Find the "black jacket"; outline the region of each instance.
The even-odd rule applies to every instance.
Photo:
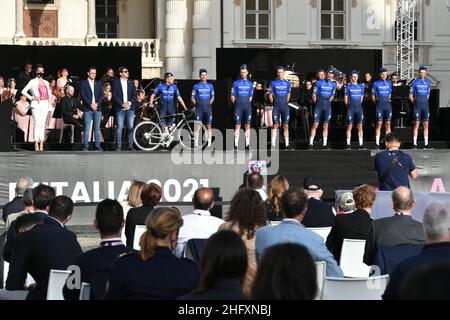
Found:
[[[22,197],[15,197],[14,199],[3,206],[3,219],[5,223],[8,215],[13,213],[17,213],[22,211],[25,209],[25,205],[23,204]]]
[[[66,96],[62,98],[60,105],[62,115],[63,119],[73,119],[73,117],[76,113],[77,108],[81,110],[81,106],[80,102],[77,98],[68,96]]]
[[[368,212],[362,210],[358,210],[348,214],[340,214],[336,215],[335,221],[330,233],[326,241],[327,247],[334,256],[337,262],[339,263],[343,241],[343,239],[357,239],[366,240],[368,236],[370,226],[372,220]]]
[[[126,239],[127,239],[126,244],[128,248],[133,248],[133,244],[135,229],[136,225],[145,225],[145,220],[149,214],[153,211],[154,207],[146,207],[142,206],[137,208],[132,208],[128,211],[126,219],[125,232]]]
[[[102,241],[100,247],[88,251],[78,256],[75,261],[75,265],[79,266],[81,273],[81,282],[85,282],[91,284],[91,300],[100,300],[104,298],[106,283],[112,268],[113,264],[119,257],[121,254],[131,251],[124,245],[114,245],[115,243],[111,241]],[[66,300],[78,300],[80,291],[79,289],[69,290],[66,285],[63,292]]]
[[[325,227],[329,227],[333,226],[335,218],[331,205],[321,200],[318,200],[314,198],[310,198],[308,201],[308,208],[302,223],[305,227],[310,228]]]
[[[225,278],[219,278],[213,288],[209,290],[202,292],[195,292],[184,296],[178,299],[180,300],[248,300],[248,297],[242,292],[240,284],[237,280],[233,279]]]
[[[372,265],[376,254],[379,247],[386,246],[390,246],[408,244],[413,244],[418,245],[425,244],[425,234],[421,223],[412,219],[412,217],[408,215],[403,215],[397,214],[391,217],[374,220],[371,224],[365,248],[364,261],[367,265]]]
[[[66,270],[70,266],[74,264],[76,258],[82,251],[75,234],[63,227],[50,224],[38,224],[31,230],[17,236],[15,242],[11,258],[8,277],[6,284],[6,290],[22,290],[28,273],[33,277],[36,282],[36,287],[32,289],[28,295],[27,299],[38,300],[46,300],[48,281],[50,269]]]

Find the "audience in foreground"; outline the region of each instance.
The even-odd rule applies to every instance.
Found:
[[[32,188],[33,182],[32,178],[25,177],[19,179],[16,184],[15,191],[15,196],[10,202],[6,203],[3,207],[3,214],[2,216],[5,223],[9,214],[15,213],[23,211],[25,206],[22,201],[22,197],[27,189]]]
[[[308,208],[302,223],[307,228],[329,227],[333,226],[335,218],[336,213],[333,207],[328,203],[321,200],[322,194],[323,196],[323,191],[317,178],[313,177],[308,177],[304,179],[302,188],[308,199]]]
[[[182,300],[244,300],[248,299],[241,289],[247,269],[247,250],[244,243],[241,238],[235,231],[223,230],[214,234],[206,241],[202,255],[199,287],[191,294],[181,297]]]
[[[140,242],[141,252],[127,254],[121,257],[114,263],[107,286],[105,299],[120,300],[155,299],[176,299],[191,292],[198,284],[199,272],[197,266],[189,260],[180,259],[173,255],[172,250],[176,248],[178,231],[183,224],[183,220],[179,212],[172,208],[163,207],[155,209],[153,213],[147,217],[146,222],[147,231],[142,236]]]
[[[22,211],[15,213],[8,214],[5,225],[5,229],[8,230],[13,221],[14,221],[20,216],[24,214],[26,214],[33,213],[35,209],[33,205],[33,189],[29,188],[24,193],[22,198],[21,199],[24,205],[24,209]]]
[[[95,215],[94,226],[99,231],[101,240],[99,247],[88,251],[80,255],[76,258],[75,263],[80,269],[81,275],[81,283],[84,282],[91,284],[91,291],[90,300],[100,300],[104,298],[106,283],[112,268],[114,262],[120,255],[129,251],[123,243],[121,239],[121,231],[124,226],[123,208],[117,200],[105,199],[98,204]],[[66,300],[79,300],[80,289],[68,289],[73,287],[70,277],[64,291],[64,296]]]
[[[255,246],[257,259],[262,256],[265,250],[274,245],[284,243],[295,243],[305,246],[315,261],[326,261],[326,274],[330,277],[343,277],[343,273],[333,257],[326,247],[322,237],[307,229],[302,223],[304,217],[307,210],[307,199],[305,194],[301,190],[291,189],[284,193],[282,197],[281,207],[285,218],[277,226],[266,226],[258,229],[256,233],[256,242]]]
[[[82,253],[81,248],[74,233],[65,228],[65,224],[71,219],[73,210],[73,203],[71,199],[65,196],[57,196],[51,203],[49,209],[49,219],[54,219],[56,223],[47,223],[37,224],[30,230],[20,234],[16,237],[13,248],[6,285],[6,290],[25,290],[24,286],[28,272],[37,283],[30,290],[27,299],[36,300],[45,300],[46,298],[50,269],[65,270],[70,266],[74,264],[76,256]]]
[[[345,239],[359,239],[366,240],[368,235],[370,226],[372,222],[370,214],[375,202],[376,194],[372,187],[368,185],[363,185],[356,187],[353,191],[353,196],[357,210],[352,213],[336,215],[335,222],[327,239],[326,242],[327,247],[334,256],[337,261],[339,264],[343,241]]]
[[[138,180],[134,180],[131,185],[128,191],[126,201],[123,201],[121,204],[123,208],[124,215],[125,219],[129,210],[132,208],[137,208],[143,205],[140,197],[142,189],[145,184],[144,182]]]
[[[256,172],[254,172],[248,176],[248,187],[249,187],[257,192],[258,192],[261,197],[262,200],[265,201],[267,200],[267,194],[265,190],[264,189],[264,178],[260,173]]]
[[[399,187],[393,191],[392,196],[393,208],[395,212],[395,216],[374,220],[371,224],[365,248],[364,261],[368,266],[372,265],[378,249],[383,246],[391,246],[407,244],[420,245],[425,243],[425,236],[422,224],[411,217],[412,210],[415,205],[415,200],[412,191],[405,187]]]
[[[162,196],[162,192],[161,187],[154,183],[146,184],[141,188],[140,197],[142,205],[140,207],[132,208],[128,211],[126,218],[125,233],[127,241],[127,246],[132,249],[134,244],[134,239],[135,229],[137,225],[144,225],[147,217],[154,209],[156,205],[160,202]]]
[[[200,188],[195,191],[192,201],[194,209],[193,213],[184,215],[182,217],[183,221],[183,225],[178,236],[178,243],[176,249],[176,253],[177,257],[182,257],[188,240],[193,239],[206,239],[216,232],[220,226],[224,223],[224,220],[211,215],[210,211],[214,206],[214,194],[211,188]]]
[[[307,249],[303,245],[288,243],[274,245],[265,251],[259,264],[257,273],[252,290],[252,299],[257,300],[312,300],[315,298],[317,291],[316,268],[313,260]]]
[[[434,264],[445,263],[450,263],[450,205],[437,203],[429,206],[424,213],[423,221],[423,225],[426,235],[427,243],[423,248],[421,253],[416,256],[411,257],[398,264],[395,268],[383,297],[384,300],[399,299],[398,291],[400,286],[408,280],[405,280],[409,273],[419,269],[429,267]],[[436,275],[435,282],[436,287],[440,281],[448,281],[448,279],[442,279]],[[429,289],[430,288],[424,288],[424,290]]]
[[[266,225],[267,221],[266,211],[266,207],[264,203],[257,192],[250,188],[242,188],[236,193],[231,201],[229,216],[226,223],[222,224],[219,228],[219,230],[232,230],[236,232],[242,237],[247,249],[248,267],[243,287],[244,294],[250,295],[251,287],[256,273],[257,263],[256,265],[255,244],[255,240],[256,230],[261,227]]]
[[[283,217],[281,210],[281,204],[280,206],[282,194],[289,189],[289,183],[286,177],[282,176],[275,176],[271,181],[268,187],[268,196],[266,201],[267,205],[267,215],[269,221],[282,221]]]

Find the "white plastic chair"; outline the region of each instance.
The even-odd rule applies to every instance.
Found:
[[[315,300],[321,300],[322,298],[323,292],[323,288],[326,275],[326,262],[322,261],[318,261],[320,262],[315,262],[316,269],[317,289],[318,287],[317,294]]]
[[[91,287],[89,283],[87,283],[83,282],[81,286],[79,300],[82,301],[90,300],[90,295]]]
[[[308,228],[308,230],[312,231],[319,235],[320,236],[324,239],[324,243],[326,241],[328,236],[331,231],[331,227],[322,227],[318,228]]]
[[[127,241],[125,233],[125,227],[123,227],[121,233],[121,239],[123,243],[124,244],[128,243],[125,241]]]
[[[354,278],[368,277],[370,272],[371,267],[367,265],[363,262],[363,258],[365,249],[366,240],[350,239],[344,239],[343,242],[340,258],[340,266],[343,272],[345,277],[356,277]]]
[[[51,269],[50,271],[47,292],[47,300],[65,300],[63,294],[63,289],[66,283],[67,279],[71,273],[71,271],[67,270],[59,270]]]
[[[147,230],[145,225],[136,225],[134,235],[133,245],[133,249],[138,250],[140,250],[140,239],[143,233]]]
[[[6,286],[6,281],[8,276],[9,270],[9,264],[7,261],[3,261],[4,266],[3,267],[3,288],[7,287]],[[27,287],[35,282],[34,278],[29,274],[27,274],[27,277],[25,282],[25,286]]]
[[[360,278],[325,278],[323,293],[323,300],[381,300],[389,280],[389,275],[381,275],[383,276]]]

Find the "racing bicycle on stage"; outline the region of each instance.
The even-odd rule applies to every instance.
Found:
[[[184,149],[201,149],[206,146],[208,139],[208,134],[206,128],[201,121],[192,120],[188,120],[187,114],[192,114],[193,109],[171,115],[160,117],[158,110],[155,107],[156,121],[145,120],[139,123],[135,128],[133,132],[133,137],[135,145],[140,149],[146,151],[152,151],[162,147],[163,148],[169,148],[174,141],[180,143]],[[181,120],[173,127],[169,129],[163,127],[161,120],[173,118],[174,117],[181,117]],[[198,144],[196,147],[195,142],[196,134],[198,134]]]

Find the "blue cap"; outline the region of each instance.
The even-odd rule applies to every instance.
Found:
[[[380,71],[380,73],[387,72],[389,71],[385,68],[381,68]]]
[[[425,70],[426,72],[427,68],[427,67],[423,65],[422,65],[419,67],[419,71]]]
[[[248,69],[246,64],[244,64],[240,66],[240,70],[247,70]]]
[[[167,72],[164,74],[164,78],[173,77],[173,73],[169,72]]]
[[[352,70],[351,72],[352,76],[354,74],[359,75],[359,71],[357,70]]]
[[[205,68],[201,68],[199,71],[199,75],[200,75],[205,72],[206,73],[207,73],[207,69]]]
[[[277,71],[281,69],[285,71],[285,67],[283,66],[277,66],[276,69]]]
[[[334,74],[335,73],[333,69],[329,69],[325,72],[328,74]]]

